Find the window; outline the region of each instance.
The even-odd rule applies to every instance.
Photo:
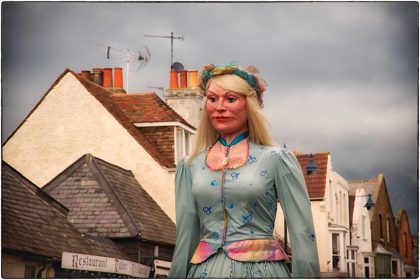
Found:
[[[382,219],[382,215],[379,214],[379,222],[380,234],[380,238],[383,238],[383,226]]]
[[[392,261],[392,276],[395,277],[399,277],[398,261]]]
[[[332,236],[332,261],[333,271],[340,271],[340,241],[339,234],[335,233],[333,233]]]
[[[387,230],[387,242],[390,242],[390,218],[387,218],[386,228]]]
[[[366,278],[370,278],[370,275],[371,271],[369,257],[364,257],[364,277]]]
[[[35,276],[35,271],[36,269],[34,265],[25,265],[24,279],[25,278],[35,278],[36,274]]]
[[[362,237],[365,241],[366,237],[366,216],[362,215]]]
[[[174,159],[176,163],[184,157],[189,155],[191,152],[191,133],[185,129],[178,127],[174,126],[175,136],[175,155]]]
[[[347,267],[348,275],[350,278],[354,278],[357,277],[356,272],[356,262],[357,264],[356,256],[357,254],[356,249],[348,249],[347,254]]]
[[[341,224],[344,225],[346,224],[346,211],[345,194],[343,191],[342,195],[341,208],[341,216],[342,214],[341,220]]]
[[[407,234],[408,233],[404,232],[403,237],[403,242],[404,246],[403,244],[404,248],[403,248],[404,250],[404,257],[408,257],[408,245],[407,238]]]

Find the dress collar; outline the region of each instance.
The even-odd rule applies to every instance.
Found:
[[[249,132],[247,131],[244,132],[234,138],[232,142],[229,145],[223,137],[220,137],[219,140],[221,144],[227,147],[230,147],[242,141],[248,137],[249,136]]]

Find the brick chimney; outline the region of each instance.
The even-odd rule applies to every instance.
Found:
[[[82,70],[81,73],[78,74],[83,78],[87,80],[90,80],[90,71],[88,70]]]

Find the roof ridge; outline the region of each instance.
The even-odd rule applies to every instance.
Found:
[[[142,230],[137,225],[134,218],[132,217],[131,213],[127,209],[117,193],[118,192],[115,192],[113,184],[110,182],[108,180],[104,174],[103,171],[100,166],[97,162],[97,158],[95,157],[91,157],[91,161],[88,165],[92,172],[95,177],[96,178],[100,180],[102,179],[105,184],[106,185],[101,187],[107,187],[110,191],[109,195],[110,194],[114,197],[114,201],[117,202],[119,207],[116,207],[117,212],[120,214],[121,218],[127,222],[131,223],[125,226],[129,229],[137,231],[136,235],[137,235],[141,234]],[[96,168],[98,172],[94,172],[91,168]],[[121,209],[126,213],[120,213],[119,209]],[[126,216],[129,220],[128,222],[126,218],[125,219]],[[131,172],[130,172],[132,176],[133,176]]]
[[[141,146],[143,146],[153,159],[154,159],[161,165],[168,168],[173,168],[174,164],[171,162],[164,156],[155,147],[130,121],[121,108],[117,103],[112,101],[112,93],[104,88],[96,84],[81,77],[71,70],[68,70],[96,100],[101,103],[104,108],[126,129]],[[97,94],[88,87],[91,86],[103,91],[104,94]],[[99,96],[103,97],[105,98],[99,98]]]

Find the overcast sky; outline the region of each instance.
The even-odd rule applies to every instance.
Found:
[[[182,63],[186,69],[200,69],[206,63],[225,64],[235,61],[246,66],[253,63],[270,86],[264,96],[265,112],[273,135],[278,143],[305,153],[330,152],[334,169],[348,180],[374,178],[379,173],[384,173],[394,213],[400,208],[405,208],[409,214],[412,234],[418,233],[418,146],[417,141],[418,123],[418,6],[417,2],[309,2],[270,3],[136,3],[2,2],[2,144],[16,128],[65,69],[69,68],[77,72],[96,67],[125,67],[124,59],[109,60],[97,50],[100,45],[135,52],[146,45],[151,53],[151,60],[139,72],[129,72],[129,92],[143,92],[156,90],[150,87],[169,87],[170,39],[144,37],[145,34],[167,36],[172,32],[177,36],[184,36],[185,40],[174,40],[174,60]],[[130,69],[138,68],[137,62],[132,61]]]

